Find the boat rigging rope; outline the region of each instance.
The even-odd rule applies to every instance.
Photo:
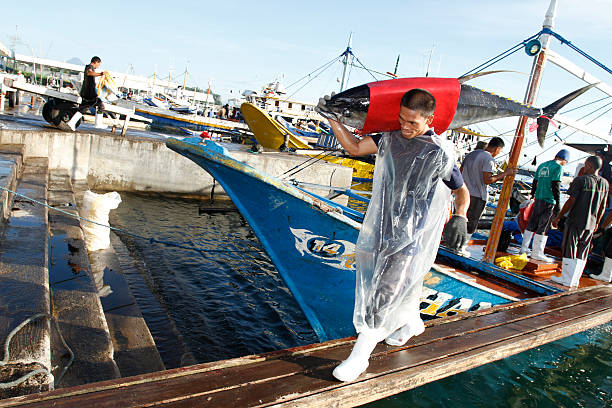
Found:
[[[331,155],[336,152],[340,151],[340,149],[332,149],[334,150],[325,151],[311,157],[305,161],[284,172],[284,173],[279,176],[279,178],[284,179],[288,178],[313,165],[319,161]]]
[[[322,69],[324,70],[327,69],[327,66],[332,64],[337,61],[340,57],[340,56],[333,58],[332,60],[327,62],[318,68],[309,73],[287,86],[286,89],[290,88],[294,85],[318,71]]]
[[[70,355],[70,358],[67,364],[65,365],[60,374],[54,382],[54,386],[58,385],[74,360],[74,353],[67,344],[59,328],[59,325],[55,317],[46,313],[38,313],[26,319],[11,331],[5,340],[4,349],[4,358],[0,362],[0,367],[9,364],[10,356],[10,343],[13,337],[24,327],[28,324],[34,321],[42,318],[49,319],[52,321],[58,333],[63,346],[67,349]],[[34,370],[19,378],[10,382],[0,383],[0,389],[7,389],[18,385],[35,375],[42,373],[48,374],[53,378],[52,372],[45,368],[44,368]]]
[[[366,68],[364,64],[360,61],[358,57],[353,54],[354,59],[360,64],[363,69],[364,69],[372,76],[375,81],[379,81],[378,80],[372,73],[368,68]]]
[[[561,43],[566,45],[595,64],[609,73],[612,74],[612,70],[605,65],[594,58],[579,48],[563,37],[559,34],[555,32],[548,28],[543,28],[541,33],[551,35],[558,39]]]
[[[599,115],[588,122],[586,123],[589,124],[593,122],[609,112],[612,111],[612,108],[609,108],[609,109]],[[578,132],[578,130],[574,130],[574,131],[563,138],[561,138],[557,133],[557,137],[559,137],[560,141],[564,143],[568,138]],[[538,155],[542,155],[541,154],[546,152],[558,146],[554,144],[549,147],[541,152],[538,153]],[[529,160],[528,160],[519,165],[519,167],[529,162]],[[598,110],[611,104],[612,104],[612,102],[610,102],[610,103],[599,108]],[[591,114],[595,112],[592,112],[579,119],[582,119]]]
[[[566,45],[595,64],[609,73],[612,74],[612,69],[611,69],[591,56],[587,53],[559,34],[548,28],[543,28],[541,31],[535,34],[516,45],[467,72],[460,77],[462,77],[475,72],[479,72],[485,69],[511,55],[526,45],[530,41],[544,34],[550,35],[558,39],[561,43]]]
[[[77,219],[108,228],[114,231],[119,232],[132,237],[147,241],[152,244],[157,243],[173,247],[199,252],[203,255],[205,253],[261,253],[261,250],[250,250],[238,249],[234,250],[228,249],[203,249],[191,245],[169,241],[161,240],[154,237],[146,237],[127,231],[123,229],[104,224],[76,215],[64,210],[54,207],[42,202],[11,190],[0,185],[0,189],[4,190],[10,193],[35,203]]]
[[[326,69],[321,70],[318,74],[311,78],[299,88],[294,92],[290,95],[286,97],[283,101],[284,102],[286,102],[292,97],[296,94],[302,89],[315,79],[321,75],[328,67],[324,68]],[[330,67],[332,63],[336,61],[335,60],[328,64]]]
[[[561,114],[565,114],[579,109],[593,104],[601,101],[612,97],[612,96],[607,96],[602,98],[585,104],[568,110],[561,112]]]
[[[509,49],[490,59],[486,61],[480,65],[472,69],[460,76],[460,78],[468,75],[474,73],[483,71],[483,70],[513,54],[525,46],[526,43],[535,38],[539,37],[543,33],[541,31],[535,34],[519,43]]]

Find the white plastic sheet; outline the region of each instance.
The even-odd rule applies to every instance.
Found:
[[[112,192],[104,194],[97,194],[89,190],[84,193],[83,202],[81,213],[82,217],[103,225],[99,225],[89,222],[81,220],[81,226],[85,233],[86,247],[88,251],[95,251],[108,248],[110,245],[110,229],[104,226],[109,226],[109,213],[111,209],[116,209],[121,202],[121,198],[118,192]]]
[[[445,221],[450,209],[450,190],[441,180],[450,178],[455,159],[452,146],[435,135],[406,139],[398,131],[384,134],[379,143],[373,182],[373,194],[358,238],[356,253],[357,279],[355,306],[353,322],[358,333],[368,332],[381,340],[406,324],[417,326],[421,324],[419,306],[423,278],[434,262]]]

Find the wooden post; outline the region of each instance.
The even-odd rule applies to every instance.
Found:
[[[0,82],[0,112],[3,112],[4,110],[5,98],[5,86],[3,82],[3,80],[1,84]]]
[[[508,207],[514,182],[514,175],[505,177],[487,243],[483,259],[486,262],[493,263],[503,226],[506,210]],[[543,35],[539,38],[542,44],[542,49],[534,61],[532,68],[529,85],[527,91],[524,101],[525,104],[533,104],[537,96],[543,68],[546,61],[546,51],[550,42],[550,35]],[[508,163],[508,168],[517,168],[524,140],[527,117],[521,117],[518,124],[512,146]],[[556,10],[556,0],[551,0],[543,25],[544,28],[553,29],[554,17]]]
[[[121,132],[121,136],[125,136],[126,132],[127,131],[129,122],[131,118],[131,115],[127,114],[125,116],[123,127]]]

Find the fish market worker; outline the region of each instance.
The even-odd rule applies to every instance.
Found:
[[[80,93],[82,100],[78,110],[69,121],[67,124],[73,131],[76,129],[76,123],[82,118],[83,114],[88,111],[91,107],[96,107],[96,127],[101,127],[102,119],[102,111],[104,107],[103,103],[98,96],[96,88],[95,77],[99,77],[104,76],[105,72],[95,72],[101,64],[101,59],[97,56],[93,56],[90,63],[86,65],[84,71],[84,78]]]
[[[322,99],[316,109],[327,118],[339,142],[352,157],[377,153],[371,200],[356,244],[356,293],[353,320],[358,336],[350,356],[332,372],[339,381],[352,381],[367,369],[369,358],[377,343],[383,340],[389,345],[403,345],[410,337],[423,333],[424,327],[419,308],[423,279],[435,260],[445,222],[449,213],[451,189],[455,196],[455,213],[446,228],[447,240],[462,245],[466,237],[466,213],[469,202],[469,193],[455,164],[454,149],[452,145],[438,136],[430,129],[436,104],[434,96],[424,89],[411,89],[401,99],[399,116],[400,130],[357,139],[342,123],[342,117],[327,108]]]
[[[506,176],[517,173],[515,168],[509,168],[498,174],[493,175],[493,170],[495,166],[494,158],[501,153],[505,145],[504,141],[499,137],[492,137],[484,149],[476,149],[465,156],[461,168],[461,172],[470,194],[470,203],[467,212],[467,232],[471,235],[476,231],[479,220],[485,208],[488,196],[487,185],[503,180]]]
[[[553,259],[546,256],[544,252],[547,240],[546,232],[549,229],[551,220],[559,213],[560,207],[560,189],[561,177],[563,173],[563,166],[569,161],[569,151],[565,149],[561,149],[555,156],[553,160],[546,161],[537,168],[532,185],[531,194],[535,199],[527,227],[524,232],[521,253],[526,253],[529,247],[530,242],[533,236],[533,248],[530,258],[538,260],[552,263]]]
[[[567,215],[564,229],[562,247],[562,276],[550,278],[555,282],[568,287],[577,287],[585,265],[594,232],[597,228],[604,214],[609,187],[607,181],[597,174],[602,165],[602,159],[596,156],[591,156],[586,159],[584,167],[584,175],[576,177],[571,183],[567,192],[569,198],[564,204],[552,225],[556,228],[563,216]]]

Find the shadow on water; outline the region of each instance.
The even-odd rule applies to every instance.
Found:
[[[176,248],[119,234],[122,241],[132,257],[141,263],[141,278],[146,284],[132,289],[162,356],[176,353],[172,344],[165,343],[165,333],[156,329],[150,320],[163,319],[153,303],[161,307],[174,324],[197,362],[206,362],[287,348],[316,342],[317,338],[290,292],[282,281],[248,224],[238,213],[198,214],[199,201],[171,199],[122,193],[122,203],[117,210],[111,212],[111,225],[124,229],[136,234],[160,240],[178,242],[199,248],[204,252]]]

